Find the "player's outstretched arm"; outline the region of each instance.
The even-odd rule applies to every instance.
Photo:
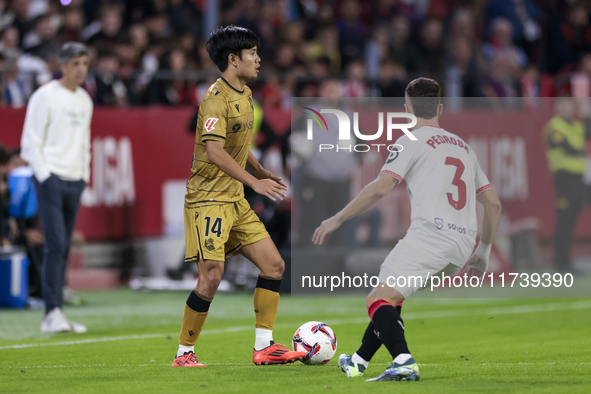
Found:
[[[257,179],[249,173],[243,168],[223,149],[224,143],[220,141],[206,140],[207,159],[217,166],[223,171],[235,179],[250,187],[259,194],[264,195],[274,201],[277,199],[282,200],[285,195],[286,186],[270,179]]]
[[[282,178],[263,168],[263,167],[250,150],[247,160],[247,165],[253,172],[256,178],[260,180],[263,179],[270,179],[274,181],[287,188],[287,186],[282,182]]]
[[[340,227],[342,223],[368,210],[391,191],[394,186],[399,182],[397,179],[385,174],[380,174],[374,181],[365,186],[357,196],[344,208],[332,217],[322,222],[320,226],[315,231],[312,240],[314,244],[322,244],[327,236]]]
[[[488,262],[490,253],[499,222],[502,208],[499,200],[493,189],[489,189],[477,195],[477,201],[483,205],[484,209],[483,228],[480,240],[476,250],[467,262],[468,274],[479,276],[483,275],[486,271],[488,267]]]

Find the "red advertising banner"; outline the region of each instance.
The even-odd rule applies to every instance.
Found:
[[[186,180],[190,174],[195,136],[188,131],[188,125],[195,109],[191,108],[138,108],[120,109],[96,107],[91,125],[92,145],[91,180],[83,195],[82,205],[76,227],[90,240],[106,240],[148,236],[158,236],[163,234],[162,200],[162,184],[169,179]],[[19,147],[25,111],[2,109],[0,113],[1,132],[0,142],[9,147]]]
[[[187,130],[194,108],[165,108],[157,107],[121,109],[95,108],[92,124],[92,147],[91,182],[84,194],[77,227],[88,239],[101,240],[163,235],[162,188],[166,180],[185,180],[189,175],[195,136]],[[460,136],[476,151],[482,166],[502,200],[504,209],[512,222],[537,217],[541,225],[537,234],[544,239],[551,239],[554,229],[554,194],[553,183],[547,165],[542,137],[542,129],[552,113],[475,112],[447,113],[441,119],[442,127]],[[0,142],[10,148],[19,147],[25,110],[0,109]],[[281,134],[289,124],[290,112],[277,110],[265,113],[267,121],[272,127],[281,128]],[[591,214],[588,209],[579,220],[576,234],[580,237],[591,237]],[[360,112],[360,121],[371,130],[372,121],[364,122],[365,115]]]

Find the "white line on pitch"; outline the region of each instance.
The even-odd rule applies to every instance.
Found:
[[[500,315],[562,310],[568,310],[587,309],[591,308],[591,301],[578,301],[570,303],[560,303],[529,305],[523,305],[511,307],[497,308],[490,308],[479,310],[456,310],[407,313],[403,314],[404,320],[423,319],[472,315]],[[141,339],[160,338],[172,335],[178,335],[178,333],[171,334],[150,334],[95,338],[58,342],[22,344],[5,346],[0,347],[0,350],[15,349],[37,347],[75,345],[135,339]],[[202,331],[201,335],[205,335],[245,331],[252,330],[252,326],[239,326],[213,330],[206,330]],[[359,317],[361,318],[341,319],[333,319],[329,320],[330,325],[351,324],[356,324],[367,323],[368,317]],[[288,328],[293,325],[282,324],[275,327],[278,328]]]
[[[47,369],[70,368],[86,368],[109,367],[117,368],[126,367],[170,366],[170,363],[154,363],[132,364],[125,364],[109,365],[105,363],[100,364],[87,364],[65,365],[47,365],[25,366],[10,366],[0,367],[0,369]],[[538,366],[547,365],[566,366],[587,365],[591,365],[591,362],[539,362],[541,363],[529,362],[501,363],[496,362],[474,363],[468,363],[460,362],[465,365],[480,366]],[[243,366],[252,367],[253,363],[207,363],[208,366]],[[437,363],[433,364],[429,363],[421,363],[420,367],[438,367],[444,365],[448,366],[450,364],[441,364]],[[391,363],[372,363],[373,366],[382,366],[391,365]],[[273,366],[266,366],[263,368],[268,368]]]

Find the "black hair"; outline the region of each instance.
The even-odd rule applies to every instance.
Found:
[[[250,49],[256,46],[260,48],[260,40],[251,30],[244,28],[231,25],[229,26],[220,28],[212,33],[206,44],[206,48],[212,61],[216,64],[220,71],[223,72],[228,68],[228,56],[233,53],[241,59],[241,53],[243,49]]]
[[[11,159],[16,156],[20,156],[21,153],[21,149],[19,148],[15,148],[9,152],[9,159]]]
[[[428,78],[420,77],[410,82],[405,89],[405,94],[408,96],[413,109],[414,115],[419,118],[427,119],[431,119],[437,116],[441,97],[441,87],[435,80]]]
[[[8,149],[3,145],[0,144],[0,165],[4,165],[7,164],[10,158],[10,153]]]
[[[330,69],[331,61],[329,57],[325,56],[321,56],[319,57],[313,61],[313,63],[318,64],[320,64]]]

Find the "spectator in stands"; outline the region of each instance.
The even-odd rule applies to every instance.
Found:
[[[96,21],[92,23],[83,30],[80,37],[89,45],[93,45],[99,49],[109,49],[116,45],[123,37],[121,30],[122,26],[122,9],[118,6],[108,6],[104,6],[100,12],[100,21]]]
[[[487,36],[493,37],[497,18],[501,18],[509,23],[511,27],[511,41],[519,45],[524,45],[528,42],[533,42],[539,39],[541,33],[537,21],[540,15],[539,8],[534,0],[514,0],[510,1],[504,0],[489,0],[485,12],[485,23]]]
[[[562,26],[561,30],[566,44],[570,53],[568,57],[577,63],[585,54],[591,52],[591,26],[589,23],[589,11],[585,9],[582,3],[577,3],[569,11],[567,20]]]
[[[33,23],[34,28],[27,33],[23,38],[22,46],[25,51],[43,59],[47,60],[55,56],[58,51],[59,53],[60,45],[55,41],[57,31],[55,25],[52,24],[51,15],[47,14],[44,14],[37,17]]]
[[[190,90],[189,82],[184,79],[183,72],[185,69],[185,58],[184,53],[178,50],[172,50],[161,56],[159,70],[162,71],[170,71],[161,78],[153,79],[147,89],[147,95],[146,104],[152,104],[175,105],[184,105],[195,104],[196,98],[194,90]]]
[[[527,109],[531,109],[535,108],[539,102],[538,98],[542,96],[541,87],[541,76],[539,68],[534,64],[529,64],[524,71],[520,82],[521,84],[521,94],[524,99],[524,103]]]
[[[80,35],[84,26],[84,19],[82,11],[78,7],[72,6],[68,6],[63,13],[62,17],[63,19],[63,23],[58,33],[58,37],[60,42],[80,41]]]
[[[330,68],[331,62],[328,57],[323,56],[316,59],[311,62],[308,69],[310,75],[313,79],[320,80],[326,79],[330,77]]]
[[[148,30],[151,39],[161,40],[166,38],[170,36],[170,31],[169,27],[168,20],[165,14],[156,13],[148,16],[145,20],[144,24],[145,24]]]
[[[365,27],[360,20],[360,16],[361,6],[357,0],[344,0],[340,6],[341,18],[337,21],[336,26],[339,32],[339,48],[341,52],[342,60],[341,66],[344,68],[352,61],[358,59],[363,59],[365,54],[365,42],[368,37],[368,33]]]
[[[373,32],[373,36],[366,46],[365,61],[367,69],[367,75],[369,79],[374,80],[379,77],[381,64],[384,60],[389,58],[389,31],[385,28],[376,28]]]
[[[365,63],[361,60],[357,59],[349,63],[346,69],[345,78],[341,83],[341,91],[342,97],[367,97],[368,93],[366,86],[366,79],[367,75]]]
[[[483,48],[483,53],[487,62],[492,62],[496,55],[502,55],[507,62],[513,76],[518,77],[519,71],[524,68],[527,62],[527,58],[523,50],[514,45],[513,40],[513,28],[509,20],[502,18],[496,18],[492,24],[492,32],[490,40]]]
[[[388,59],[387,59],[381,64],[379,80],[377,87],[382,97],[404,97],[405,93],[405,89],[408,82],[408,76],[405,68],[400,64]]]
[[[5,68],[6,60],[1,51],[0,53],[0,108],[2,108],[8,106],[8,104],[5,96],[6,94],[5,79],[4,81]]]
[[[472,51],[472,44],[468,38],[457,37],[451,44],[450,51],[450,55],[446,63],[444,89],[445,87],[445,96],[454,98],[467,97],[481,97],[482,94],[480,89],[483,81]],[[452,99],[451,102],[457,102]],[[465,101],[464,104],[469,104]]]
[[[148,31],[145,25],[141,23],[136,23],[130,27],[128,32],[131,43],[139,54],[142,56],[144,55],[148,48],[149,42],[149,38]]]
[[[442,21],[435,19],[429,19],[421,25],[419,41],[416,46],[417,60],[417,68],[416,72],[422,76],[440,79],[443,74],[444,70],[445,50],[443,42],[443,30]]]
[[[19,30],[15,27],[9,27],[2,32],[0,40],[0,51],[7,59],[10,58],[17,60],[22,53],[21,49],[19,47]]]
[[[177,47],[180,50],[184,53],[187,64],[187,69],[198,69],[197,65],[199,61],[199,56],[198,51],[196,47],[196,43],[195,36],[190,33],[185,33],[179,37]]]
[[[386,28],[392,17],[396,14],[396,10],[394,2],[387,0],[377,0],[373,9],[373,21],[372,25],[376,28]]]
[[[118,74],[119,68],[119,59],[111,52],[104,52],[99,54],[96,72],[93,72],[95,85],[94,100],[95,104],[100,105],[107,105],[116,106],[128,104],[127,89]]]
[[[43,266],[43,293],[46,311],[41,328],[41,332],[59,332],[63,331],[86,332],[86,327],[66,319],[62,312],[63,298],[62,288],[65,282],[66,266],[73,232],[82,192],[90,177],[90,124],[93,108],[92,100],[80,86],[86,78],[88,67],[88,51],[85,46],[79,43],[66,43],[58,55],[63,78],[48,83],[35,92],[28,105],[21,141],[22,156],[29,164],[34,174],[40,216],[46,238]]]
[[[460,8],[453,13],[449,30],[448,42],[451,44],[457,39],[467,39],[470,43],[479,44],[479,38],[477,34],[473,12],[469,9],[465,8]]]
[[[390,42],[390,52],[391,60],[404,67],[408,73],[415,73],[418,68],[418,60],[416,48],[411,42],[410,38],[411,36],[410,23],[407,17],[402,15],[398,15],[392,18],[389,28],[390,32],[389,38]]]
[[[339,31],[333,26],[327,26],[318,30],[316,37],[313,41],[309,42],[306,51],[306,56],[309,61],[314,61],[320,57],[324,57],[330,59],[330,71],[333,75],[338,73],[341,69],[341,65],[342,61],[341,57],[341,53],[338,48],[339,42]]]
[[[496,108],[513,108],[517,102],[511,99],[519,96],[520,93],[518,81],[512,76],[513,59],[505,54],[496,54],[492,59],[489,73],[486,75],[482,89],[483,94],[490,99],[490,104]]]
[[[131,74],[140,67],[140,54],[133,45],[130,39],[126,38],[122,38],[114,47],[114,51],[119,61],[119,66],[118,73],[124,76]],[[107,51],[110,49],[106,49]]]
[[[27,89],[22,80],[18,78],[19,70],[15,59],[11,58],[3,62],[4,64],[0,78],[0,88],[3,90],[0,96],[5,105],[14,108],[20,108],[26,105],[29,95]]]
[[[199,36],[201,32],[200,28],[201,28],[202,17],[195,1],[177,0],[170,0],[168,10],[170,27],[178,36],[188,33],[192,36]]]
[[[285,74],[292,71],[292,70],[296,65],[301,64],[298,60],[296,56],[296,52],[294,47],[289,43],[284,43],[279,45],[272,61],[275,69],[280,73]]]
[[[591,97],[591,52],[582,56],[581,60],[579,64],[577,72],[576,72],[569,76],[570,86],[571,84],[570,90],[572,97]]]
[[[12,0],[11,5],[10,5],[14,15],[14,19],[12,24],[18,31],[19,42],[19,46],[21,46],[21,41],[31,26],[29,19],[29,0]]]
[[[284,24],[279,31],[283,41],[289,43],[294,50],[296,58],[298,59],[298,63],[301,64],[305,61],[306,54],[305,49],[304,30],[304,26],[302,22],[298,21],[295,21]]]
[[[544,2],[533,0],[429,0],[416,2],[384,0],[365,1],[347,0],[339,2],[313,1],[299,2],[296,8],[285,7],[286,3],[278,1],[246,0],[224,7],[221,16],[223,24],[234,23],[254,30],[263,42],[259,52],[263,59],[260,83],[252,85],[254,94],[265,85],[266,72],[287,71],[292,81],[285,82],[280,74],[278,82],[282,91],[296,85],[292,79],[305,71],[301,65],[305,64],[309,72],[323,73],[322,63],[313,63],[322,56],[330,59],[330,75],[341,77],[346,65],[354,60],[365,59],[369,79],[377,79],[387,58],[404,67],[408,74],[430,75],[443,78],[453,52],[451,46],[458,39],[468,39],[472,44],[472,52],[477,60],[486,55],[486,62],[478,62],[476,67],[481,74],[490,73],[485,65],[492,65],[495,54],[503,52],[511,65],[512,79],[519,80],[526,65],[533,64],[543,72],[555,73],[562,71],[566,79],[590,47],[589,7],[586,2],[574,1]],[[24,86],[26,98],[37,87],[48,81],[57,69],[52,51],[64,42],[81,38],[97,49],[113,51],[119,59],[121,76],[132,104],[145,102],[147,86],[158,69],[159,58],[166,52],[179,49],[185,54],[185,69],[204,71],[215,68],[208,56],[203,56],[204,48],[200,37],[202,16],[197,2],[186,0],[150,1],[78,1],[63,7],[58,1],[0,0],[0,51],[6,59],[17,58],[18,78]],[[542,20],[544,24],[545,41],[540,39]],[[411,34],[411,22],[418,27],[417,34]],[[442,34],[445,38],[445,46],[441,46]],[[442,21],[448,27],[442,32]],[[545,54],[544,62],[540,61],[541,53]],[[23,55],[21,47],[28,49]]]

